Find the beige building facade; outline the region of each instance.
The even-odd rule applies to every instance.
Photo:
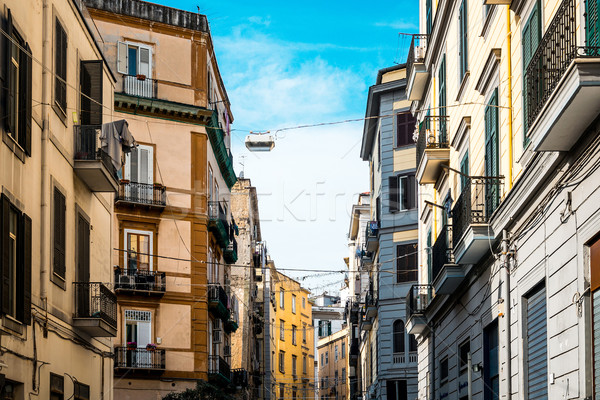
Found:
[[[349,399],[350,390],[350,383],[348,377],[349,365],[348,349],[349,351],[349,330],[347,326],[345,328],[328,336],[319,339],[316,351],[318,366],[318,374],[319,388],[318,399],[325,400],[336,400]]]

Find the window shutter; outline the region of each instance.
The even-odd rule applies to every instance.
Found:
[[[23,66],[21,71],[24,72],[23,77],[24,75],[25,84],[20,87],[25,89],[25,100],[23,112],[24,123],[21,125],[24,126],[24,149],[27,155],[31,157],[32,125],[32,60],[33,58],[31,49],[28,43],[26,43],[25,48],[26,52],[24,55],[22,63]]]
[[[53,268],[53,273],[65,280],[65,246],[66,226],[65,222],[66,212],[66,203],[64,195],[56,188],[54,190],[54,245]]]
[[[150,50],[147,48],[140,47],[140,58],[139,73],[140,75],[144,75],[145,77],[150,78]]]
[[[586,3],[586,39],[588,47],[596,47],[600,46],[600,0],[587,0]]]
[[[527,320],[526,334],[527,342],[526,350],[527,370],[527,398],[532,400],[548,398],[548,388],[547,347],[548,345],[547,338],[546,291],[544,286],[536,290],[527,300],[526,316]]]
[[[10,203],[7,197],[3,194],[1,198],[1,227],[0,231],[1,237],[0,243],[1,263],[1,307],[2,313],[6,314],[10,312],[9,307],[10,280],[9,251],[9,225]]]
[[[80,65],[81,105],[81,125],[102,125],[102,115],[103,111],[102,107],[103,95],[103,61],[82,61]]]
[[[2,86],[0,100],[2,103],[2,115],[8,116],[10,112],[9,107],[9,76],[9,66],[11,58],[11,42],[9,38],[12,37],[12,33],[13,29],[12,24],[12,15],[10,9],[8,9],[6,18],[3,27],[7,35],[1,35],[2,51],[2,57],[3,57],[1,69],[2,79]],[[3,125],[6,130],[9,126],[9,118],[3,118]]]
[[[389,209],[390,213],[397,212],[399,209],[399,203],[398,205],[399,199],[398,180],[399,180],[397,176],[393,176],[388,178],[389,182]]]
[[[16,290],[17,296],[16,319],[22,323],[29,325],[31,324],[31,241],[32,231],[31,220],[27,215],[23,214],[19,219],[18,234],[18,258],[17,285]]]
[[[439,85],[438,89],[439,95],[439,115],[444,116],[446,115],[446,59],[444,54],[442,58],[439,69],[438,77]],[[446,124],[444,119],[440,119],[439,124],[439,137],[438,139],[440,143],[446,143]]]
[[[117,46],[117,70],[119,73],[126,74],[128,73],[128,59],[127,61],[128,53],[128,47],[126,43],[118,41]]]
[[[407,209],[414,209],[416,206],[416,184],[415,175],[408,175],[407,178],[407,196],[408,198]]]
[[[66,60],[67,54],[67,37],[64,29],[58,20],[56,20],[55,25],[55,55],[54,53],[55,61],[55,101],[66,113],[66,74],[67,64]]]

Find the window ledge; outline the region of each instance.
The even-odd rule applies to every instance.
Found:
[[[469,80],[470,75],[470,71],[468,69],[464,74],[461,80],[461,81],[456,99],[457,102],[460,102],[461,99],[466,87]]]
[[[495,5],[490,5],[490,9],[483,23],[482,30],[480,36],[485,38],[488,32],[491,25],[491,20],[492,20],[497,8]]]
[[[67,115],[65,111],[55,102],[52,104],[52,108],[55,112],[58,117],[67,128]]]
[[[53,272],[51,276],[51,281],[63,290],[66,291],[66,281],[55,273]]]
[[[19,335],[23,335],[24,331],[24,326],[23,324],[12,317],[8,315],[4,315],[2,319],[2,325],[3,327],[8,329],[12,332]]]
[[[26,155],[24,149],[17,143],[13,137],[8,134],[5,130],[3,130],[2,135],[3,142],[8,146],[15,155],[19,158],[22,163],[25,163]]]

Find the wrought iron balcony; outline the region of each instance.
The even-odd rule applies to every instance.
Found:
[[[123,93],[133,96],[148,98],[156,98],[157,94],[157,89],[156,80],[148,78],[143,75],[123,75]]]
[[[226,249],[229,244],[229,236],[230,228],[227,216],[225,210],[225,206],[224,202],[210,201],[208,203],[209,225],[209,229],[214,235],[222,249]]]
[[[230,189],[234,185],[237,180],[233,167],[233,158],[230,149],[227,148],[224,139],[223,139],[225,135],[219,121],[219,117],[216,111],[213,111],[209,124],[207,127],[207,133],[210,139],[210,143],[218,163],[220,170],[227,185]]]
[[[228,245],[223,254],[225,262],[228,264],[233,264],[238,261],[237,244],[237,240],[236,240],[234,235],[230,235],[230,240]]]
[[[135,269],[122,269],[119,267],[115,267],[115,291],[118,293],[127,293],[147,295],[160,296],[164,295],[166,288],[166,277],[164,272]]]
[[[94,192],[117,192],[118,186],[117,172],[108,154],[101,148],[100,137],[102,125],[74,125],[74,170],[77,176]]]
[[[372,290],[368,292],[367,292],[365,300],[365,309],[366,317],[368,318],[372,318],[376,316],[377,314],[377,306],[378,300],[377,291],[373,290]]]
[[[227,294],[225,290],[220,284],[216,283],[208,283],[208,307],[210,311],[216,318],[220,318],[224,323],[229,319],[230,315],[230,311],[227,306],[228,304],[228,298]]]
[[[230,372],[232,372],[232,384],[239,390],[248,387],[249,381],[248,377],[248,373],[245,369],[239,368],[241,369],[234,369]]]
[[[102,283],[96,282],[73,282],[75,294],[75,314],[73,320],[73,325],[93,337],[115,337],[117,332],[117,299],[115,294],[106,286]]]
[[[164,186],[160,184],[150,184],[134,182],[131,182],[127,180],[120,180],[119,189],[116,199],[116,203],[128,203],[138,205],[160,207],[162,208],[166,206],[166,190]]]
[[[452,229],[452,225],[447,225],[442,228],[435,243],[432,247],[432,281],[436,294],[452,294],[465,277],[465,273],[463,267],[454,263]]]
[[[425,57],[427,48],[428,34],[416,34],[413,35],[406,63],[407,88],[406,92],[409,100],[421,100],[424,92],[426,82],[428,78],[429,74],[425,66]]]
[[[419,135],[416,148],[417,162],[417,179],[420,184],[431,184],[436,182],[442,170],[442,164],[448,165],[450,152],[447,132],[448,128],[448,116],[426,116],[423,121],[419,124]]]
[[[165,349],[159,349],[136,348],[120,347],[115,347],[114,351],[115,353],[114,365],[116,370],[126,370],[127,373],[139,373],[137,372],[160,374],[166,369],[165,364]]]
[[[231,382],[231,371],[229,363],[221,357],[216,355],[209,355],[209,369],[208,374],[211,381],[218,383],[223,386],[228,386]]]
[[[363,307],[363,310],[361,311],[360,318],[360,329],[362,330],[369,331],[371,330],[373,325],[373,321],[368,317],[366,315],[366,307]]]
[[[367,250],[367,245],[365,244],[364,243],[360,251],[361,262],[363,268],[371,266],[373,263],[373,252]]]
[[[367,225],[365,235],[366,246],[366,250],[373,252],[377,250],[378,246],[379,221],[370,221]]]
[[[433,297],[433,290],[432,285],[413,285],[409,291],[406,299],[407,315],[407,323],[406,325],[408,333],[413,334],[420,334],[427,329],[427,319],[425,313]]]
[[[459,264],[473,264],[479,261],[484,254],[489,250],[489,240],[494,240],[494,234],[489,223],[491,216],[500,204],[503,187],[503,177],[472,177],[466,180],[466,184],[452,209],[452,227],[454,242],[454,252],[455,262]]]
[[[598,114],[598,98],[600,98],[600,46],[581,46],[577,39],[586,37],[586,33],[578,31],[578,25],[587,29],[597,25],[591,12],[584,14],[586,21],[577,22],[577,8],[575,0],[564,0],[556,10],[553,18],[526,68],[524,79],[524,98],[525,127],[536,151],[568,151],[578,140],[590,124],[594,121]]]

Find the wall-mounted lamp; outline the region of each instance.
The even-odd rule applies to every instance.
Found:
[[[472,371],[477,373],[482,371],[483,368],[481,363],[477,363],[472,365]]]

